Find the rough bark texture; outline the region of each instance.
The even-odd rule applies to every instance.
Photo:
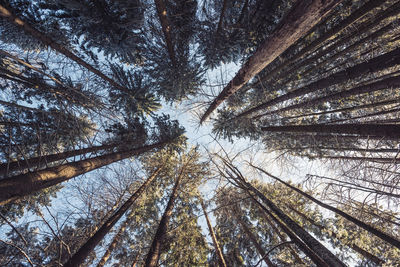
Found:
[[[399,64],[400,60],[400,48],[397,49],[377,57],[344,70],[336,73],[305,86],[289,92],[283,95],[277,97],[259,105],[241,113],[236,117],[241,117],[282,102],[300,96],[337,84],[356,78],[364,74],[372,73],[383,70],[389,67]]]
[[[6,173],[11,172],[22,170],[34,167],[39,168],[45,166],[49,163],[65,159],[76,156],[98,151],[112,148],[116,146],[116,144],[110,144],[108,145],[96,146],[75,150],[71,151],[67,151],[55,154],[41,156],[22,160],[18,161],[13,161],[6,163],[0,164],[0,175],[6,175]]]
[[[170,218],[172,214],[175,202],[178,195],[178,190],[181,180],[183,176],[184,167],[182,167],[181,171],[177,178],[170,197],[158,227],[151,246],[146,258],[144,266],[147,267],[156,267],[158,264],[159,258],[161,251],[161,247],[165,237],[167,230]]]
[[[356,225],[371,233],[392,245],[400,249],[400,241],[367,224],[348,214],[336,208],[322,202],[318,200],[297,188],[289,184],[275,176],[258,167],[251,165],[253,167],[259,170],[267,175],[272,178],[282,183],[291,189],[295,191],[305,197],[309,199],[318,205],[331,211],[335,213],[352,222]]]
[[[77,176],[131,156],[138,155],[156,148],[162,147],[168,142],[162,142],[150,145],[149,145],[123,152],[116,152],[80,161],[68,163],[60,166],[53,167],[38,171],[19,175],[0,180],[0,205],[3,205],[15,199],[28,195],[32,193],[49,187],[70,179]]]
[[[387,138],[400,139],[400,125],[396,124],[330,124],[326,125],[320,124],[314,125],[304,125],[282,126],[273,126],[261,127],[261,131],[272,132],[290,132],[313,133],[318,133],[341,134],[353,134],[361,136],[372,136],[382,138]]]
[[[95,247],[105,236],[119,220],[125,213],[133,204],[136,200],[142,194],[146,188],[154,179],[162,169],[162,165],[149,177],[113,215],[106,221],[92,237],[87,240],[85,244],[81,246],[77,252],[64,264],[64,267],[74,267],[79,266],[84,263],[84,261],[88,255],[92,252]]]
[[[335,0],[309,0],[305,1],[297,1],[292,9],[289,13],[277,27],[276,29],[269,37],[256,51],[242,67],[235,76],[214,100],[201,118],[201,123],[226,99],[237,91],[251,79],[268,65],[288,48],[308,32],[312,27],[320,22],[335,6],[342,1]]]
[[[105,80],[115,87],[125,92],[129,93],[130,91],[119,84],[85,61],[70,51],[66,48],[50,38],[30,25],[26,23],[21,19],[15,16],[10,9],[0,4],[0,15],[23,30],[27,33],[51,48],[60,53],[84,67],[101,78]]]
[[[301,227],[280,209],[276,205],[250,184],[246,182],[245,185],[247,189],[253,193],[258,197],[270,208],[272,212],[276,214],[283,223],[287,225],[288,228],[292,231],[313,251],[327,264],[332,267],[335,266],[347,266],[316,239]]]
[[[173,42],[171,36],[171,27],[168,19],[167,14],[166,6],[164,0],[154,0],[156,6],[157,12],[160,22],[164,36],[169,56],[172,63],[175,67],[177,64],[175,55]]]
[[[212,238],[212,239],[216,254],[217,254],[218,260],[220,267],[227,267],[226,262],[224,258],[224,256],[220,247],[214,231],[210,221],[203,202],[201,198],[200,200],[201,206],[203,210],[209,231]]]

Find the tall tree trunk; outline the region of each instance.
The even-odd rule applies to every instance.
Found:
[[[341,56],[355,48],[361,45],[368,43],[372,40],[375,40],[380,37],[385,35],[387,33],[392,31],[397,25],[393,22],[392,22],[362,39],[346,47],[340,51],[331,56],[326,57],[320,62],[311,67],[300,74],[303,77],[309,73],[310,73],[317,69],[322,69],[326,65],[332,62]],[[301,64],[304,66],[309,66],[305,64],[310,64],[314,62],[318,62],[317,59],[328,54],[325,50],[319,55],[311,58],[307,60],[308,61]],[[344,44],[344,42],[349,40],[355,36],[351,34],[346,38],[339,42]],[[370,29],[373,25],[367,24],[369,25],[362,25],[364,26],[361,28]],[[336,46],[332,46],[332,50],[336,49],[339,45],[334,45]],[[361,34],[358,30],[356,34]],[[375,23],[381,22],[380,20]]]
[[[342,1],[340,0],[312,0],[308,1],[297,1],[294,5],[292,9],[277,27],[276,29],[269,37],[256,51],[242,67],[236,75],[213,101],[201,118],[201,122],[204,122],[207,117],[226,99],[237,91],[253,77],[261,71],[293,44],[308,32],[315,25],[319,23],[323,18],[327,16],[334,7]]]
[[[382,20],[395,15],[399,13],[400,3],[397,3],[383,12],[377,16],[356,28],[356,31],[349,34],[345,37],[342,38],[337,42],[324,49],[318,49],[322,50],[313,55],[302,61],[297,62],[297,64],[293,64],[292,65],[293,61],[288,61],[291,62],[291,67],[286,69],[278,76],[283,77],[288,77],[292,74],[296,73],[296,69],[301,66],[308,66],[313,63],[318,61],[318,59],[330,53],[335,50],[339,47],[341,47],[354,38],[354,35],[362,36],[366,32],[375,27],[382,22]],[[390,23],[390,24],[364,38],[345,48],[344,51],[352,48],[360,44],[365,44],[370,40],[375,38],[379,36],[383,33],[392,29],[395,25],[394,23]],[[379,6],[386,1],[371,1],[367,4]],[[330,62],[338,56],[334,55],[333,58],[329,58]],[[336,54],[341,54],[342,50],[341,52]],[[337,25],[341,26],[342,24]]]
[[[121,225],[117,233],[114,237],[112,241],[109,245],[106,251],[103,255],[101,259],[97,265],[97,267],[103,267],[106,263],[110,257],[112,252],[115,248],[121,237],[127,226],[129,222],[129,221],[128,217]]]
[[[386,0],[370,0],[370,1],[354,12],[335,27],[329,30],[297,53],[292,57],[285,61],[285,62],[269,72],[266,76],[261,79],[264,81],[271,78],[290,64],[293,64],[304,56],[309,52],[311,52],[324,42],[330,39],[345,29],[350,25],[358,20],[370,11],[379,6],[383,4]],[[340,45],[332,44],[331,47],[337,47]],[[293,65],[298,66],[298,63]],[[306,66],[305,63],[301,65]],[[253,85],[259,84],[258,82]]]
[[[276,214],[280,220],[284,223],[313,251],[329,266],[347,266],[316,239],[306,231],[288,216],[270,200],[259,191],[246,181],[242,180],[240,182],[243,189],[247,191],[250,196],[254,198],[253,194],[259,198],[270,208],[272,212]],[[305,253],[307,252],[303,250]]]
[[[10,9],[3,5],[0,5],[0,16],[5,18],[16,26],[20,28],[26,33],[32,36],[44,44],[50,47],[56,51],[79,64],[109,83],[111,85],[119,89],[120,90],[130,94],[130,90],[122,86],[85,61],[79,57],[62,45],[53,40],[48,36],[46,34],[39,31],[32,26],[23,21],[23,19],[19,18],[14,15]]]
[[[176,180],[171,194],[163,215],[161,219],[154,237],[149,251],[146,258],[144,266],[147,267],[156,267],[158,263],[161,252],[161,247],[163,243],[165,236],[167,232],[169,221],[173,211],[175,200],[178,195],[178,190],[182,177],[183,179],[183,174],[185,166],[183,166]]]
[[[339,84],[358,77],[364,74],[377,72],[393,66],[398,64],[400,60],[400,48],[397,49],[374,58],[344,70],[338,72],[327,77],[311,83],[307,85],[282,95],[274,98],[255,107],[249,109],[236,116],[241,117],[272,106],[287,100],[293,99],[300,96],[334,85]]]
[[[226,262],[224,256],[220,247],[214,231],[208,216],[206,210],[205,206],[202,199],[200,197],[200,202],[207,224],[212,239],[216,254],[217,254],[219,265],[221,267],[227,267]]]
[[[362,136],[371,136],[383,138],[392,138],[396,140],[400,138],[400,125],[396,124],[317,124],[313,125],[300,125],[278,126],[268,126],[259,128],[263,131],[268,132],[289,132],[312,133],[318,133],[341,134],[354,134]]]
[[[394,246],[400,249],[400,241],[373,227],[344,212],[343,211],[322,202],[316,199],[310,195],[284,181],[273,175],[260,168],[253,165],[249,165],[262,172],[268,176],[278,181],[296,192],[305,197],[309,199],[318,205],[331,211],[335,213],[352,222],[356,225],[370,233],[376,236]]]
[[[342,265],[331,265],[325,262],[318,250],[315,250],[309,247],[294,233],[282,222],[277,218],[262,204],[253,196],[252,196],[250,192],[248,192],[252,198],[253,202],[259,206],[262,210],[264,212],[271,218],[275,221],[277,225],[281,228],[283,232],[285,232],[301,251],[302,251],[319,267],[321,267],[344,266]]]
[[[171,28],[167,15],[167,11],[166,6],[164,0],[154,0],[156,6],[157,12],[160,22],[164,36],[169,56],[173,66],[176,66],[177,64],[175,55],[173,42],[171,36]]]
[[[377,111],[379,112],[368,113],[364,115],[357,116],[348,118],[334,120],[327,122],[329,123],[333,123],[349,121],[354,120],[360,119],[369,118],[369,122],[371,121],[371,117],[373,117],[388,114],[399,112],[400,112],[400,108],[392,108],[388,110]]]
[[[227,8],[227,4],[228,0],[223,0],[223,4],[221,12],[219,17],[219,21],[217,26],[216,35],[217,35],[221,32],[223,21],[223,17],[224,19],[225,12]]]
[[[123,152],[116,152],[80,161],[68,163],[58,166],[52,167],[34,172],[19,175],[0,180],[0,205],[6,204],[14,200],[19,198],[60,183],[87,172],[91,171],[120,160],[136,155],[138,155],[156,148],[161,148],[169,142],[165,141],[158,143],[145,146]]]
[[[264,211],[262,207],[259,207],[260,211],[261,211],[261,215],[266,222],[278,236],[281,242],[286,242],[287,240],[286,238],[277,227],[269,218],[267,214]],[[296,251],[292,246],[289,246],[289,248],[290,252],[295,260],[295,263],[301,264],[305,265],[304,261],[302,260]],[[289,238],[292,242],[296,242],[294,240],[290,239],[290,235]],[[258,204],[253,200],[254,203]]]
[[[88,255],[92,252],[97,244],[104,239],[105,236],[119,220],[141,195],[147,187],[150,184],[163,168],[163,165],[161,165],[131,196],[107,221],[97,230],[95,234],[88,239],[78,250],[64,265],[64,267],[74,267],[79,266],[84,263],[84,261]]]
[[[379,266],[380,265],[385,262],[383,260],[365,250],[357,245],[353,243],[349,243],[351,244],[345,244],[368,260],[372,261],[373,262]],[[328,229],[314,220],[308,217],[308,216],[289,205],[287,205],[288,208],[293,211],[307,221],[318,228],[322,231],[326,231],[330,233],[331,236],[339,240],[342,239],[333,231]]]
[[[399,99],[389,99],[391,100],[387,100],[361,105],[352,106],[350,107],[337,109],[318,112],[315,112],[298,115],[295,116],[285,117],[287,119],[295,119],[310,116],[322,115],[335,113],[344,112],[363,109],[366,108],[376,107],[384,105],[396,104],[399,103]],[[252,117],[251,120],[253,120],[257,119],[266,115],[267,115],[271,114],[269,112],[263,114]]]
[[[61,160],[64,160],[68,158],[76,156],[99,151],[113,148],[119,145],[117,144],[105,144],[107,145],[96,146],[75,150],[62,152],[60,153],[40,156],[22,160],[20,161],[13,161],[5,163],[0,164],[0,175],[6,175],[7,173],[27,169],[34,167],[39,168],[45,166],[50,163]]]
[[[366,157],[348,156],[321,156],[320,158],[332,159],[337,160],[349,160],[362,161],[366,161],[375,162],[383,164],[385,163],[389,164],[398,163],[400,162],[400,158],[394,158],[396,157],[390,158],[371,157]]]
[[[329,102],[334,100],[343,99],[352,96],[368,93],[370,93],[390,88],[400,88],[400,76],[395,76],[388,78],[382,80],[364,85],[359,86],[351,89],[339,92],[325,96],[311,99],[304,102],[285,107],[278,110],[267,113],[269,115],[275,114],[279,112],[283,112],[295,109],[299,109],[311,107],[311,106]]]
[[[253,233],[237,212],[238,208],[237,208],[233,214],[236,219],[237,223],[238,221],[244,231],[251,241],[256,248],[261,258],[267,265],[267,266],[272,267],[277,266],[271,262],[266,254],[265,250],[262,247],[259,243],[256,236]]]

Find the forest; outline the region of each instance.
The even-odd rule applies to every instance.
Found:
[[[0,0],[0,267],[98,266],[122,267],[191,266],[240,267],[316,266],[321,267],[352,266],[362,267],[400,267],[400,0]]]

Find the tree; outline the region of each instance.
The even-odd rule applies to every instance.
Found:
[[[211,104],[201,118],[201,123],[205,120],[217,106],[218,106],[227,98],[238,90],[276,58],[299,39],[328,14],[340,2],[336,1],[327,1],[323,3],[319,1],[314,1],[310,3],[297,2],[288,15],[287,14],[286,20],[282,21],[275,31],[256,51],[223,90]]]
[[[110,217],[104,223],[86,242],[85,244],[81,246],[77,252],[63,265],[66,266],[78,266],[82,264],[87,256],[87,255],[91,253],[96,245],[100,242],[111,229],[134,203],[137,198],[141,196],[141,195],[149,184],[155,179],[161,170],[163,166],[161,165],[153,174],[146,179],[146,180],[116,212]]]

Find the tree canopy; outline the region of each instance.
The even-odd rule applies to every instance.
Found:
[[[400,78],[400,0],[201,0],[63,0],[0,0],[0,266],[269,266],[400,266],[400,186],[400,104],[399,100]]]

